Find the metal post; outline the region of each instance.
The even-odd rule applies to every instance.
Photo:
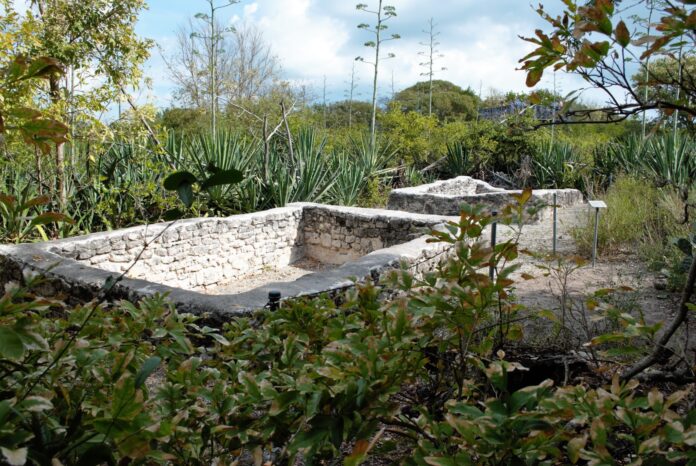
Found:
[[[497,218],[498,212],[494,210],[491,213],[493,220],[491,227],[491,247],[492,251],[495,247],[497,242]],[[489,276],[491,280],[494,280],[495,274],[495,268],[493,263],[491,263],[489,269]]]
[[[557,250],[557,193],[553,193],[553,233],[552,252],[555,257]]]
[[[596,261],[597,250],[598,244],[598,226],[600,210],[599,208],[595,208],[595,216],[594,239],[593,244],[592,261],[592,265],[594,268]]]
[[[589,200],[588,203],[590,207],[595,209],[595,216],[594,237],[592,255],[592,266],[594,267],[596,263],[597,250],[598,246],[598,228],[600,212],[600,209],[605,209],[609,206],[603,201],[599,200]]]
[[[273,290],[275,291],[270,291],[268,295],[269,303],[268,301],[268,306],[271,311],[276,311],[279,309],[281,297],[281,291],[277,291]]]

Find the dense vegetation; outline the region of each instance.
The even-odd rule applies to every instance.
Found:
[[[664,395],[656,388],[641,388],[637,381],[620,382],[617,374],[606,389],[576,385],[556,386],[546,367],[538,374],[505,356],[524,338],[520,316],[531,317],[514,302],[511,260],[519,253],[513,240],[490,248],[470,242],[492,218],[475,209],[463,214],[450,233],[439,233],[433,240],[450,243],[457,253],[434,272],[416,280],[407,269],[396,273],[388,280],[402,292],[399,298],[385,301],[382,287],[367,283],[348,293],[339,307],[330,298],[287,303],[281,310],[234,321],[221,330],[204,327],[189,316],[179,315],[159,296],[136,305],[124,302],[107,305],[99,301],[71,308],[33,293],[41,282],[30,278],[24,287],[10,286],[0,301],[3,337],[0,352],[3,373],[0,388],[6,397],[0,404],[0,446],[10,464],[37,463],[85,464],[133,462],[192,464],[241,462],[291,464],[300,456],[308,465],[339,457],[350,466],[370,458],[424,465],[495,464],[620,464],[637,460],[682,462],[695,460],[696,412],[687,412],[687,391]],[[575,334],[597,359],[591,365],[598,369],[621,362],[632,349],[643,352],[658,328],[641,321],[640,314],[614,306],[607,290],[592,299],[610,324],[602,333],[581,335],[571,326],[558,328],[559,342]],[[515,218],[521,207],[511,206],[507,223]],[[491,264],[499,271],[493,281],[486,274]]]

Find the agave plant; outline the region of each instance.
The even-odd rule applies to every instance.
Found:
[[[532,172],[537,188],[565,188],[574,187],[578,177],[579,165],[579,160],[573,147],[569,144],[561,142],[554,142],[546,141],[542,143],[532,159]]]
[[[333,170],[335,174],[335,179],[331,189],[330,196],[331,200],[340,205],[346,205],[351,206],[357,204],[359,198],[366,188],[369,180],[364,165],[356,162],[352,154],[344,152],[339,152],[334,155],[334,165]]]
[[[217,174],[234,172],[245,173],[253,173],[258,169],[259,159],[259,149],[258,144],[229,131],[218,131],[214,137],[207,133],[188,138],[169,133],[166,146],[167,161],[180,172],[186,172],[190,174],[189,180],[208,180]],[[253,178],[247,177],[240,183],[206,183],[202,185],[210,208],[218,212],[230,213],[245,210],[244,205],[252,211],[258,206],[254,196],[250,206],[248,197],[250,193],[255,193],[257,189]],[[182,189],[188,191],[189,187],[185,182]]]
[[[396,152],[389,143],[382,144],[378,141],[373,147],[369,134],[359,139],[351,139],[350,152],[340,152],[334,155],[334,164],[333,169],[335,178],[330,195],[330,200],[341,205],[356,205],[359,199],[366,191],[372,180],[388,177],[392,173],[397,169],[389,167],[395,156]]]
[[[447,144],[444,162],[442,169],[447,176],[454,177],[466,175],[470,175],[477,171],[478,167],[472,156],[470,149],[465,146],[462,142],[456,142],[451,144]]]
[[[330,168],[330,159],[325,155],[326,137],[318,138],[313,128],[303,128],[295,135],[293,151],[282,148],[276,145],[269,155],[269,171],[271,175],[267,185],[269,198],[274,206],[283,206],[292,202],[319,202],[326,199],[334,181]]]
[[[659,185],[668,185],[680,190],[688,190],[693,184],[696,177],[696,144],[693,139],[677,134],[675,135],[663,135],[659,137],[652,137],[646,141],[642,164],[644,172]]]
[[[396,157],[397,151],[389,142],[383,142],[377,139],[373,146],[371,139],[368,134],[364,134],[360,139],[351,138],[351,151],[357,163],[364,167],[367,173],[371,176],[382,177],[394,172],[396,168],[388,168]]]

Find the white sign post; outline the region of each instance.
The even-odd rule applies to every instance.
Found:
[[[592,256],[592,265],[594,268],[596,261],[598,242],[598,226],[600,213],[600,209],[606,209],[607,207],[606,202],[599,200],[590,200],[589,203],[590,207],[595,209],[595,215],[594,236]]]

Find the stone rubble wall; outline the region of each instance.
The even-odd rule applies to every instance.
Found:
[[[453,195],[459,196],[466,195],[473,195],[485,193],[505,192],[504,189],[494,187],[488,183],[483,181],[466,176],[462,176],[449,180],[439,181],[429,184],[416,187],[403,189],[404,192],[419,194],[426,193],[430,194]]]
[[[516,202],[513,194],[520,194],[522,190],[506,190],[494,187],[485,182],[465,176],[410,188],[397,189],[390,192],[387,209],[424,214],[453,216],[458,215],[463,204],[484,204],[491,210],[498,210],[507,205]],[[583,197],[580,191],[573,189],[558,189],[554,190],[533,190],[532,199],[528,202],[527,207],[541,207],[535,214],[525,220],[529,223],[533,223],[549,216],[553,210],[548,207],[543,207],[553,205],[553,194],[557,195],[557,204],[560,208],[573,206],[583,202]]]
[[[72,300],[85,302],[105,292],[110,298],[136,300],[157,294],[165,294],[180,311],[200,315],[211,322],[222,323],[236,316],[249,315],[267,304],[269,291],[280,291],[284,298],[337,293],[354,285],[353,276],[359,280],[377,280],[403,265],[419,275],[435,267],[448,251],[448,245],[428,243],[425,234],[454,218],[392,211],[311,204],[292,204],[284,208],[225,218],[190,219],[40,243],[0,246],[0,286],[10,282],[25,283],[27,277],[38,275],[43,277],[41,289],[45,296],[66,295]],[[243,293],[217,295],[204,293],[210,287],[225,285],[250,273],[286,266],[306,256],[338,266],[324,271],[305,275],[291,282],[270,282]],[[104,286],[115,279],[115,284]]]
[[[90,235],[87,239],[63,242],[50,250],[55,253],[104,270],[120,273],[130,267],[141,252],[146,242],[152,241],[151,245],[143,252],[136,264],[128,273],[129,277],[189,290],[202,290],[269,267],[284,267],[303,256],[302,209],[289,207],[255,213],[222,218],[186,220],[167,225],[142,226],[103,234]]]
[[[303,227],[306,256],[324,263],[339,265],[359,258],[374,251],[410,241],[426,234],[436,225],[443,222],[442,218],[422,216],[405,215],[385,210],[328,206],[307,204],[305,208]]]

